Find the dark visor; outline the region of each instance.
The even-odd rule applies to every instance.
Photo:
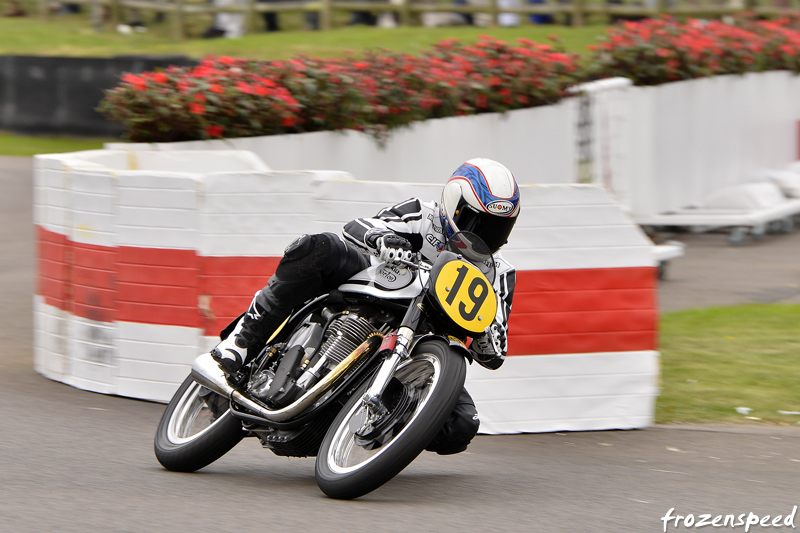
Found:
[[[496,253],[506,242],[516,221],[516,217],[505,217],[477,211],[463,200],[459,203],[456,213],[453,217],[453,221],[458,231],[468,231],[476,234],[484,241],[491,251],[492,254]]]

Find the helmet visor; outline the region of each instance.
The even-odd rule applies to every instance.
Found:
[[[479,236],[489,248],[492,254],[496,253],[507,241],[517,217],[505,217],[477,211],[465,201],[460,201],[453,218],[453,222],[458,231],[469,231]]]

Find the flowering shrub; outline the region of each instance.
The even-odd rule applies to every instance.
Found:
[[[576,81],[577,56],[556,51],[550,46],[521,39],[515,46],[483,36],[477,44],[467,45],[454,40],[443,40],[424,56],[418,57],[385,51],[371,53],[361,58],[322,60],[302,58],[276,62],[255,61],[222,57],[209,57],[193,68],[171,67],[162,72],[124,75],[119,86],[108,92],[99,109],[106,116],[123,127],[126,137],[135,141],[172,141],[344,129],[367,131],[381,137],[392,129],[425,119],[514,109],[555,103],[564,96],[566,88]]]
[[[654,85],[672,81],[717,75],[776,70],[800,71],[800,34],[797,30],[797,19],[786,18],[774,21],[759,21],[747,16],[740,17],[731,25],[716,21],[691,20],[684,24],[667,15],[658,19],[624,23],[621,27],[609,29],[603,41],[589,49],[594,51],[586,70],[586,76],[591,79],[619,76],[631,78],[636,85]]]

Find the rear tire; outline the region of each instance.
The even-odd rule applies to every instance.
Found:
[[[405,403],[399,400],[397,413],[390,410],[391,429],[380,435],[383,444],[373,449],[364,446],[355,433],[361,425],[365,409],[362,398],[371,381],[367,381],[350,399],[336,418],[323,439],[316,461],[316,479],[321,490],[330,497],[342,499],[356,498],[368,493],[389,481],[415,459],[432,440],[452,412],[462,390],[466,374],[466,364],[463,356],[453,351],[445,341],[435,339],[420,342],[414,349],[412,355],[398,366],[394,376],[404,387],[398,390],[397,396],[411,400]]]
[[[209,391],[197,383],[189,376],[182,384],[168,405],[159,423],[154,442],[155,454],[159,462],[168,470],[183,472],[192,472],[207,466],[221,457],[239,443],[246,434],[240,421],[231,415],[227,399]]]

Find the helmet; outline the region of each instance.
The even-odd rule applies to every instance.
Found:
[[[505,244],[517,219],[520,209],[518,188],[512,173],[503,165],[490,159],[478,158],[465,161],[453,174],[444,186],[440,208],[440,216],[447,239],[457,232],[468,231],[478,235],[488,246],[492,254]]]

